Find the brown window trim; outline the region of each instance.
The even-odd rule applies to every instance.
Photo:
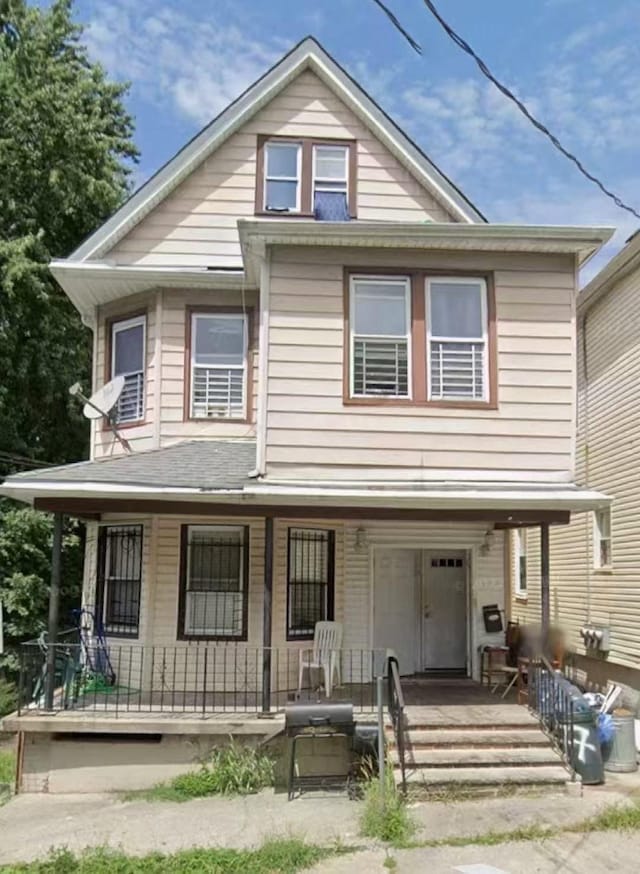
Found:
[[[183,414],[183,422],[227,422],[241,424],[253,424],[253,361],[256,345],[254,307],[224,306],[189,306],[185,307],[184,395]],[[246,353],[247,367],[245,413],[244,417],[191,417],[191,356],[192,338],[191,334],[193,314],[232,314],[245,315],[247,319],[247,349]]]
[[[348,147],[348,208],[351,219],[357,219],[357,144],[355,140],[333,138],[316,138],[258,135],[257,142],[255,203],[255,215],[284,218],[314,218],[312,187],[313,183],[313,147],[317,145],[336,145]],[[266,210],[264,206],[265,145],[269,142],[288,142],[298,144],[302,146],[300,190],[300,212],[277,212]]]
[[[248,617],[250,574],[250,525],[238,525],[233,527],[244,528],[243,543],[243,579],[244,583],[243,596],[242,631],[241,636],[231,635],[195,635],[185,633],[185,622],[187,582],[187,556],[189,528],[206,527],[212,527],[202,523],[181,525],[180,538],[179,583],[177,641],[224,641],[247,642],[248,638]]]
[[[399,268],[363,267],[345,267],[343,282],[343,318],[344,326],[343,349],[343,404],[351,406],[415,406],[437,408],[479,410],[498,409],[497,331],[494,276],[492,272],[454,269],[416,269],[404,270]],[[470,277],[484,279],[486,283],[488,328],[487,332],[489,397],[487,401],[428,400],[428,365],[426,344],[425,281],[430,276]],[[379,397],[350,397],[350,280],[353,275],[383,276],[387,275],[410,278],[411,290],[411,398]]]
[[[144,415],[142,419],[130,421],[118,424],[118,431],[136,427],[140,427],[147,424],[147,400],[146,396],[147,388],[148,360],[148,309],[146,308],[105,318],[105,359],[104,380],[105,384],[112,379],[111,373],[113,353],[112,343],[113,339],[113,326],[118,323],[137,318],[144,318],[145,340],[144,360],[145,392]],[[102,431],[111,430],[107,421],[103,417],[101,427]]]
[[[313,530],[327,533],[328,564],[327,577],[327,607],[325,619],[320,621],[333,621],[335,616],[335,529],[317,528],[306,525],[287,527],[287,552],[286,575],[286,613],[285,620],[287,641],[308,641],[314,639],[314,632],[307,634],[292,634],[290,626],[290,590],[291,584],[290,575],[290,562],[291,534],[292,530]]]

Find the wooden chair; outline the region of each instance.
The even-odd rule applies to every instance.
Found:
[[[343,629],[341,623],[330,621],[322,621],[315,624],[313,647],[300,650],[299,657],[299,671],[298,694],[302,690],[304,673],[306,669],[309,673],[309,682],[311,682],[311,670],[318,670],[322,672],[326,697],[331,697],[335,676],[341,685],[341,667],[340,652],[342,644]]]

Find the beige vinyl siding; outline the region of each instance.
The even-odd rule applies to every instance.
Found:
[[[581,654],[586,653],[578,631],[585,623],[608,626],[611,630],[611,650],[605,663],[638,669],[640,654],[640,470],[638,463],[637,436],[640,432],[640,275],[637,271],[617,283],[588,312],[586,318],[587,382],[584,375],[582,326],[578,338],[578,389],[577,482],[612,496],[612,572],[593,569],[593,517],[591,513],[575,515],[569,526],[551,530],[551,616],[567,631],[569,643]],[[539,569],[536,555],[530,555],[530,596],[526,609],[517,604],[516,613],[524,618],[534,619],[539,608]],[[635,684],[640,688],[640,677]]]
[[[257,137],[261,134],[300,137],[356,139],[358,164],[358,218],[363,220],[420,221],[452,222],[452,217],[435,199],[372,134],[350,109],[311,71],[304,71],[208,158],[108,254],[118,264],[197,266],[201,265],[242,266],[236,220],[254,215]]]
[[[143,424],[123,426],[122,434],[129,442],[134,452],[156,448],[187,439],[210,439],[247,438],[255,435],[258,383],[258,337],[259,319],[257,290],[247,288],[244,293],[225,290],[165,289],[136,296],[100,309],[98,316],[98,336],[95,372],[97,387],[104,383],[108,339],[106,325],[110,318],[126,319],[129,314],[147,310],[145,418]],[[252,350],[248,363],[251,387],[251,407],[249,411],[249,422],[230,419],[192,420],[185,418],[185,395],[189,392],[185,367],[187,307],[244,307],[248,311],[253,307],[253,325]],[[92,429],[92,459],[125,452],[110,431],[97,422]],[[156,378],[158,371],[162,374],[158,385]]]
[[[477,675],[477,653],[479,645],[496,641],[496,635],[487,634],[484,629],[482,607],[487,604],[505,605],[503,533],[497,532],[489,553],[483,554],[481,547],[489,523],[474,524],[323,520],[274,520],[274,567],[272,621],[272,645],[275,649],[273,669],[282,685],[285,676],[292,689],[297,682],[298,649],[310,647],[309,641],[286,641],[287,569],[287,533],[289,526],[335,530],[335,619],[343,624],[343,648],[349,652],[344,661],[354,670],[366,662],[373,644],[372,635],[373,596],[371,571],[373,550],[379,547],[403,547],[435,551],[464,550],[469,560],[471,653],[473,670]],[[185,667],[190,681],[196,683],[196,649],[209,649],[209,668],[216,664],[218,680],[221,684],[223,663],[229,680],[234,664],[244,664],[243,656],[224,658],[225,642],[177,641],[180,550],[180,533],[182,524],[248,525],[250,530],[250,557],[248,603],[248,641],[237,646],[247,653],[247,668],[253,675],[261,669],[264,569],[264,519],[245,518],[158,516],[143,518],[120,515],[110,515],[103,520],[105,524],[144,524],[143,571],[139,642],[154,648],[154,683],[160,689],[161,671],[173,666],[173,653],[177,652],[177,678],[182,683]],[[87,572],[83,601],[89,605],[95,586],[95,547],[97,526],[92,525],[87,548]],[[121,663],[126,666],[132,642],[112,640],[112,647],[122,647]],[[363,527],[366,545],[356,548],[356,530]],[[146,656],[146,670],[151,672],[151,658]],[[210,656],[213,649],[219,650],[218,656]],[[170,686],[171,678],[166,674],[165,679]]]
[[[266,455],[268,476],[330,478],[337,476],[395,478],[513,478],[565,481],[572,478],[575,398],[574,274],[572,258],[560,256],[379,251],[371,252],[292,248],[275,250],[271,263],[267,438]],[[415,406],[353,406],[343,404],[343,266],[362,267],[365,261],[369,272],[379,267],[454,269],[494,270],[496,293],[498,365],[498,410]]]

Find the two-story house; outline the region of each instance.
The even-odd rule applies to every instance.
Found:
[[[579,678],[596,687],[604,687],[610,681],[624,686],[629,705],[637,706],[640,689],[640,599],[640,473],[637,463],[637,436],[640,425],[640,392],[638,386],[640,355],[638,293],[640,286],[640,235],[635,234],[621,251],[584,287],[577,299],[578,333],[578,403],[576,479],[581,485],[606,492],[612,499],[611,505],[590,513],[575,514],[570,524],[554,531],[551,538],[552,577],[551,581],[552,621],[565,630]],[[513,615],[526,622],[539,611],[540,581],[538,571],[539,540],[534,532],[520,533],[513,543]]]
[[[8,477],[0,491],[51,513],[74,515],[87,521],[84,603],[106,636],[117,694],[93,687],[93,703],[131,713],[172,706],[185,712],[274,710],[299,686],[299,650],[310,646],[317,621],[336,620],[342,627],[340,682],[361,688],[372,680],[389,650],[397,655],[401,673],[479,677],[479,647],[496,636],[485,629],[483,606],[505,607],[508,597],[505,531],[537,525],[543,534],[542,579],[548,589],[548,527],[568,523],[571,512],[607,506],[604,495],[574,485],[576,399],[575,303],[577,270],[611,235],[607,228],[492,225],[317,42],[306,38],[193,139],[69,257],[50,268],[94,334],[93,388],[125,378],[113,415],[123,446],[103,418],[92,421],[91,461]],[[549,603],[543,597],[541,620],[548,623]],[[34,731],[34,715],[20,727]]]

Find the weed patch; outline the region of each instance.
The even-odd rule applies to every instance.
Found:
[[[257,850],[247,851],[220,849],[200,849],[185,851],[171,855],[154,854],[143,857],[130,857],[118,852],[105,849],[93,850],[77,856],[67,850],[56,851],[43,861],[0,867],[2,874],[294,874],[344,850],[317,847],[298,840],[281,840],[267,843]]]
[[[16,760],[16,755],[14,749],[0,749],[0,784],[13,784],[15,776]]]
[[[388,770],[383,791],[378,780],[371,780],[364,790],[364,808],[361,819],[361,831],[364,836],[378,839],[390,844],[395,847],[403,847],[408,844],[415,830],[415,825],[409,813],[405,799],[399,794],[395,786],[392,772]]]
[[[235,796],[252,794],[274,785],[274,764],[270,757],[259,751],[233,743],[213,752],[208,760],[203,763],[199,770],[181,775],[166,783],[159,784],[151,789],[127,793],[123,796],[125,800],[172,801],[181,802],[196,798],[217,795]]]

